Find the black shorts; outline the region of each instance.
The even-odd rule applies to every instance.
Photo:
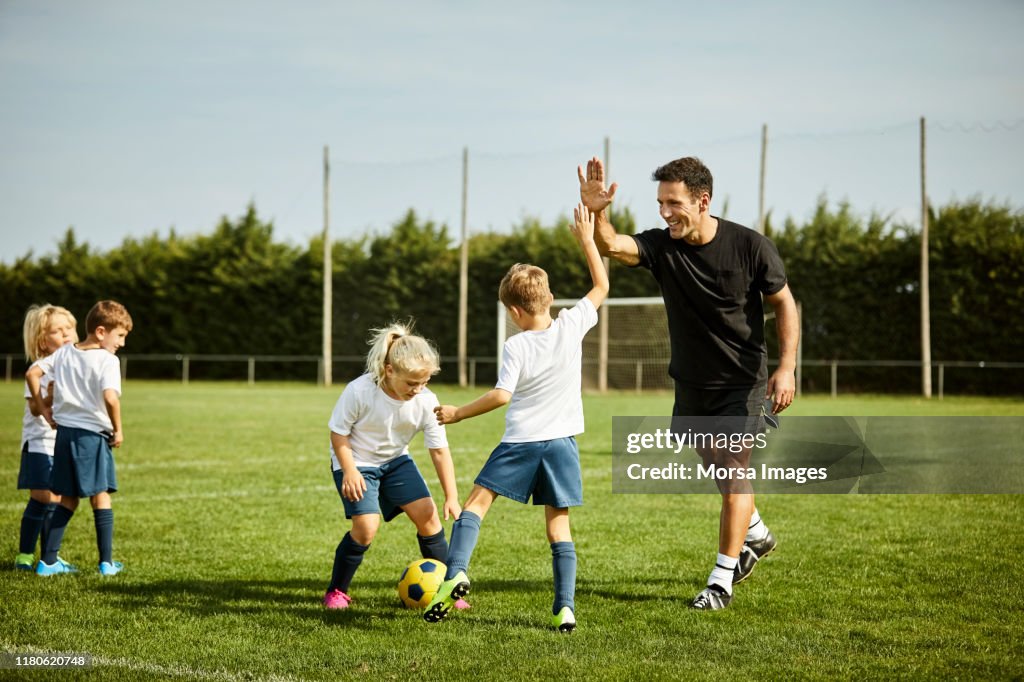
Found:
[[[730,442],[744,442],[753,435],[767,433],[767,425],[765,417],[766,383],[739,389],[704,389],[682,386],[677,382],[673,409],[672,430],[677,433],[712,433],[716,437],[727,436]],[[749,447],[744,450],[720,449],[698,449],[706,464],[711,463],[717,467],[746,469],[752,452]],[[729,478],[717,481],[721,493],[749,494],[753,492],[750,481],[744,478],[736,479]],[[778,427],[777,419],[772,414],[772,427]]]
[[[672,416],[735,416],[740,417],[763,416],[762,408],[765,402],[766,384],[758,384],[752,387],[736,389],[711,389],[688,387],[675,382],[675,400]]]

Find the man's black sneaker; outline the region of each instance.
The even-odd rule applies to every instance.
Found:
[[[775,549],[777,545],[777,541],[770,530],[762,540],[745,542],[740,554],[734,571],[733,584],[737,584],[749,577],[760,559]]]
[[[725,589],[716,584],[713,584],[708,586],[695,597],[690,606],[695,609],[702,610],[717,610],[726,608],[732,600],[732,595],[728,593]]]

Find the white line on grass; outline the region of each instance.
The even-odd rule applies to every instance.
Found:
[[[203,492],[191,492],[163,495],[150,495],[131,497],[114,496],[116,506],[123,504],[131,504],[135,502],[149,504],[153,502],[172,502],[211,499],[262,497],[330,492],[336,494],[336,488],[331,485],[316,485],[314,486],[284,487],[274,488],[222,490]],[[24,509],[26,505],[23,501],[0,505],[0,509],[15,511]]]
[[[177,460],[129,461],[122,461],[120,457],[116,465],[119,470],[134,470],[189,468],[200,468],[224,466],[238,468],[239,462],[229,459],[205,459],[199,460],[181,459]],[[246,468],[254,468],[264,464],[278,464],[282,462],[282,457],[266,457],[264,458],[245,458],[244,463]],[[312,461],[329,462],[329,456],[300,456],[288,456],[289,463],[304,463]]]
[[[213,499],[259,497],[303,494],[307,493],[328,491],[336,493],[335,487],[330,485],[309,486],[268,488],[247,490],[239,489],[227,491],[222,490],[199,493],[185,493],[165,495],[146,495],[138,500],[147,504],[151,502],[162,502],[185,501],[200,499]]]

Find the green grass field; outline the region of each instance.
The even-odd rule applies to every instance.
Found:
[[[345,612],[326,612],[320,605],[337,542],[348,528],[329,473],[326,423],[340,390],[303,385],[176,384],[129,382],[123,400],[127,441],[117,455],[120,492],[115,495],[115,557],[127,565],[120,577],[98,577],[92,515],[84,504],[69,526],[62,555],[84,572],[45,579],[11,569],[26,493],[16,490],[22,401],[20,383],[0,384],[0,503],[4,527],[0,575],[0,653],[81,652],[95,657],[89,671],[0,671],[0,678],[304,680],[353,679],[702,679],[951,677],[964,679],[1019,678],[1024,674],[1024,586],[1024,497],[981,495],[761,495],[757,506],[781,542],[723,612],[703,613],[686,608],[715,560],[718,496],[611,494],[610,417],[664,413],[672,402],[669,394],[585,396],[588,431],[580,439],[587,504],[571,515],[579,559],[576,632],[566,637],[550,631],[551,565],[541,510],[500,499],[486,518],[471,568],[473,608],[432,626],[398,604],[395,586],[403,565],[418,557],[414,528],[403,516],[382,528],[352,586],[355,603]],[[809,415],[1024,415],[1021,400],[947,399],[941,402],[881,396],[803,397],[789,413]],[[503,430],[501,412],[449,427],[462,497]],[[435,493],[439,487],[419,439],[413,454]],[[463,402],[477,393],[435,386],[443,402]]]

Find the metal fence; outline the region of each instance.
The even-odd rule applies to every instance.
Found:
[[[247,383],[253,386],[257,380],[258,363],[305,363],[312,365],[308,380],[323,384],[323,361],[320,355],[255,355],[233,354],[119,354],[122,378],[128,378],[131,367],[135,367],[137,363],[150,363],[154,362],[171,363],[176,366],[175,379],[180,372],[180,382],[187,385],[191,378],[193,365],[201,363],[245,364]],[[5,354],[5,382],[11,382],[17,373],[19,377],[25,368],[24,357],[20,354]],[[475,386],[478,364],[494,365],[497,360],[493,357],[468,357],[468,378],[471,386]],[[333,363],[349,363],[361,366],[365,361],[365,356],[341,355],[332,357]],[[457,357],[441,357],[442,362],[454,365],[457,361]]]
[[[309,380],[322,384],[323,370],[321,356],[312,355],[152,354],[123,354],[118,356],[121,362],[122,376],[127,379],[131,368],[137,363],[158,362],[173,363],[180,371],[180,383],[189,384],[193,363],[236,363],[245,365],[248,384],[253,385],[257,382],[257,371],[260,363],[307,363],[311,366]],[[804,368],[825,367],[829,368],[829,392],[832,397],[838,397],[840,368],[921,368],[921,361],[873,360],[816,360],[802,359],[797,378],[799,393],[805,384],[802,376]],[[942,399],[946,390],[946,370],[951,368],[987,371],[1024,370],[1024,362],[956,361],[933,361],[934,379],[937,389],[937,398]],[[468,357],[468,378],[471,388],[476,386],[479,367],[484,366],[492,370],[488,373],[493,376],[497,360],[493,355]],[[22,354],[5,354],[5,383],[21,378],[25,365]],[[638,363],[635,372],[635,382],[630,388],[637,392],[652,389],[651,383],[644,380],[644,363]],[[342,355],[333,357],[334,363],[352,363],[357,366],[365,361],[364,356]],[[443,356],[441,362],[455,364],[458,358]],[[654,385],[664,389],[664,381],[657,381]],[[665,369],[660,367],[658,374],[663,376]]]

